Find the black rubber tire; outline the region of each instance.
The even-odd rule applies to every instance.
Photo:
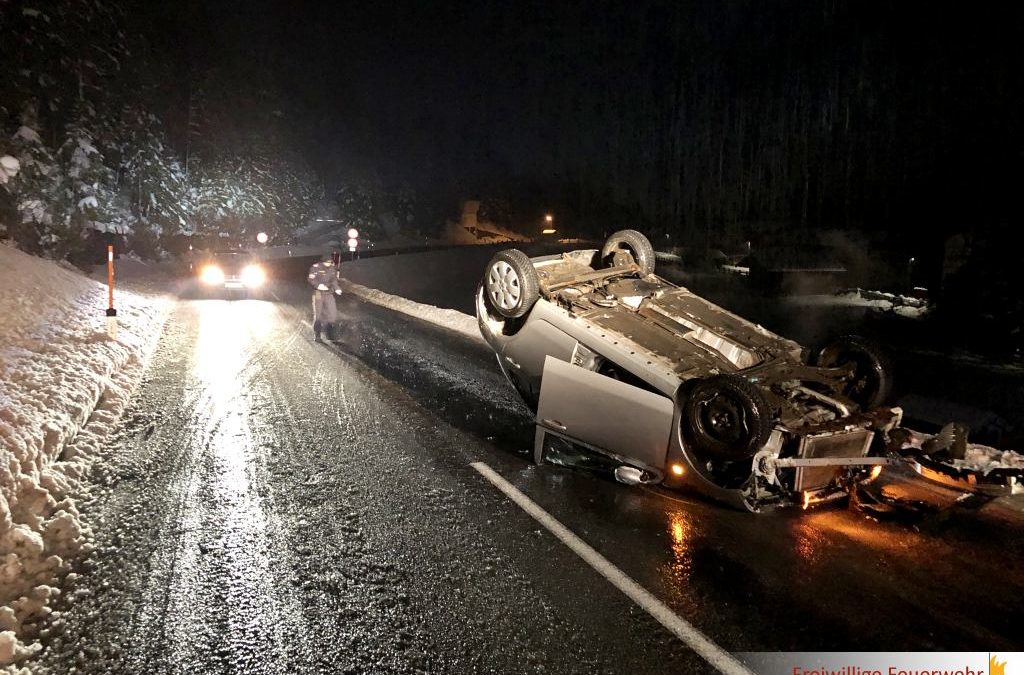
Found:
[[[684,403],[680,423],[683,427],[684,438],[690,442],[697,451],[712,455],[715,459],[732,460],[750,459],[767,442],[773,427],[771,410],[758,387],[740,376],[721,374],[699,380],[690,390]]]
[[[516,249],[510,249],[496,253],[487,266],[484,278],[482,282],[485,292],[485,297],[488,307],[497,314],[507,319],[512,319],[521,317],[528,313],[539,297],[539,279],[535,268],[527,255]],[[507,265],[514,274],[513,284],[517,299],[514,304],[500,301],[489,283],[495,266],[500,264]]]
[[[885,403],[891,393],[893,381],[891,364],[888,359],[880,349],[868,340],[858,336],[843,336],[822,349],[817,355],[816,362],[818,366],[829,368],[840,367],[849,363],[855,364],[855,377],[844,388],[841,393],[865,410],[871,410]]]
[[[609,267],[613,263],[612,258],[614,253],[619,250],[624,250],[630,253],[634,261],[640,269],[642,277],[654,273],[656,261],[654,249],[650,241],[640,232],[633,230],[622,230],[614,233],[607,239],[601,251],[601,261]]]

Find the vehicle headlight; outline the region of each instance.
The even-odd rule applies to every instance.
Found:
[[[201,272],[200,277],[202,282],[208,285],[216,285],[223,284],[224,280],[224,274],[220,267],[211,264],[204,267]]]
[[[255,264],[251,264],[242,269],[241,276],[242,283],[249,288],[255,288],[260,286],[264,283],[266,278],[265,273],[261,266]]]

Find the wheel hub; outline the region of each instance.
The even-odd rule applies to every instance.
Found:
[[[744,429],[742,414],[735,404],[727,398],[719,396],[705,403],[703,415],[706,430],[715,439],[726,442],[735,442],[742,436]]]
[[[487,291],[494,304],[506,310],[513,310],[519,305],[522,295],[522,290],[519,278],[516,272],[508,263],[499,260],[492,265],[487,281]]]

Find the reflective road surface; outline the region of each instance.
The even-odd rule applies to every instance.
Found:
[[[305,289],[281,285],[269,301],[181,300],[106,461],[93,472],[97,489],[82,514],[97,532],[97,548],[83,566],[36,668],[60,672],[204,673],[423,672],[675,673],[708,671],[708,664],[469,466],[482,461],[723,650],[1024,650],[1020,625],[1024,580],[1021,533],[956,509],[938,516],[876,520],[844,506],[756,515],[735,512],[687,495],[618,485],[601,475],[530,463],[531,421],[485,347],[345,295],[339,303],[343,326],[336,345],[312,342]]]

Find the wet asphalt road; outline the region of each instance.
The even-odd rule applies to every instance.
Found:
[[[339,303],[344,327],[336,346],[311,342],[306,291],[300,286],[279,286],[272,301],[191,300],[179,302],[107,462],[94,471],[98,488],[82,515],[97,531],[97,548],[83,567],[38,665],[56,672],[275,672],[433,672],[670,673],[706,671],[707,665],[468,467],[474,461],[486,462],[626,573],[726,650],[1020,650],[1024,572],[1021,532],[988,526],[961,512],[912,522],[876,522],[843,507],[753,515],[735,512],[683,495],[619,486],[602,476],[530,463],[531,421],[484,347],[345,295]]]

